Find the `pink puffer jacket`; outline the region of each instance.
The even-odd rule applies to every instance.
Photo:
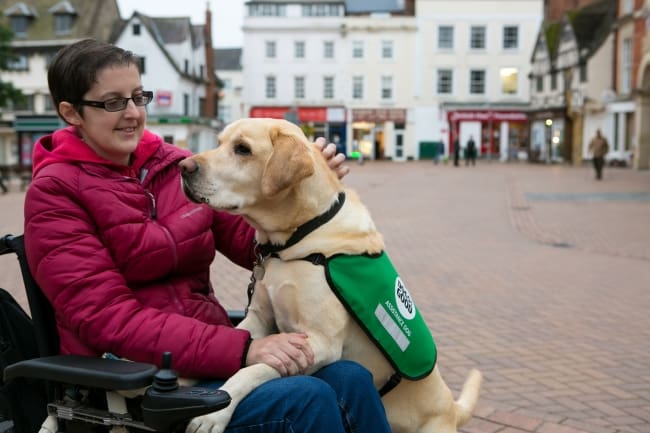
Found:
[[[239,265],[250,268],[253,260],[252,250],[254,231],[243,219],[215,211],[187,200],[181,189],[178,164],[189,153],[163,142],[159,137],[146,131],[134,155],[131,167],[118,166],[96,155],[76,134],[72,127],[41,138],[34,146],[34,177],[25,198],[25,241],[30,269],[55,309],[62,353],[97,355],[107,352],[133,360],[159,364],[163,351],[172,351],[175,369],[184,377],[226,378],[239,369],[250,336],[248,332],[232,328],[226,313],[213,294],[209,277],[209,267],[215,255],[215,248]]]

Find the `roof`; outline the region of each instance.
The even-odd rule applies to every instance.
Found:
[[[29,42],[42,41],[53,41],[60,40],[68,43],[71,39],[94,38],[104,41],[108,41],[113,23],[120,18],[118,6],[116,0],[0,0],[0,23],[10,29],[10,16],[23,15],[30,18],[30,23],[25,37],[15,37],[13,42],[25,41]],[[73,16],[73,24],[70,32],[63,34],[56,34],[54,30],[54,14],[60,14],[67,13]]]
[[[191,74],[184,73],[180,66],[176,62],[166,47],[169,44],[177,44],[185,42],[189,39],[193,50],[205,44],[204,25],[192,25],[189,17],[153,17],[134,11],[131,17],[125,20],[117,20],[114,26],[111,36],[111,41],[115,42],[124,31],[130,21],[135,18],[139,19],[152,36],[160,50],[163,54],[174,67],[178,74],[186,78],[196,82],[204,82],[203,78],[195,76]]]
[[[346,13],[351,14],[381,12],[403,12],[405,7],[404,0],[346,0],[345,3],[346,9]]]
[[[567,17],[571,23],[575,34],[579,49],[581,59],[589,58],[598,49],[611,33],[616,22],[616,14],[617,2],[609,0],[599,0],[584,7],[567,13]]]
[[[242,52],[242,48],[226,48],[222,49],[214,49],[214,69],[217,71],[233,71],[242,70],[241,60]]]

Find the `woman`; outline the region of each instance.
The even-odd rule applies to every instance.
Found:
[[[291,333],[252,339],[247,331],[235,329],[213,293],[208,270],[217,249],[235,263],[251,269],[254,230],[242,219],[191,203],[181,192],[178,163],[189,153],[164,142],[145,128],[146,107],[154,95],[143,88],[136,56],[117,47],[93,40],[84,40],[63,48],[52,61],[48,73],[48,84],[58,115],[70,126],[43,137],[35,144],[33,178],[25,200],[25,242],[30,269],[54,308],[60,339],[60,352],[96,356],[109,353],[137,361],[159,363],[164,350],[173,352],[175,369],[184,377],[224,380],[242,367],[263,362],[277,369],[283,377],[260,387],[239,405],[227,431],[246,428],[264,433],[279,428],[304,432],[389,431],[384,411],[369,372],[353,362],[337,362],[311,377],[297,376],[313,362],[313,354],[304,335]],[[329,158],[335,168],[340,166],[341,158]],[[331,147],[323,153],[332,157]]]

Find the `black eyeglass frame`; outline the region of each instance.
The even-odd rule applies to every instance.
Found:
[[[78,102],[78,106],[79,105],[91,106],[97,108],[101,108],[108,112],[116,112],[125,110],[128,104],[128,100],[132,100],[136,106],[145,106],[149,104],[153,99],[153,91],[143,91],[139,94],[128,98],[111,98],[106,101],[102,101],[82,100]],[[117,109],[109,109],[106,105],[107,102],[111,102],[113,101],[119,101],[123,104]],[[139,103],[136,100],[136,98],[144,98],[144,100]]]

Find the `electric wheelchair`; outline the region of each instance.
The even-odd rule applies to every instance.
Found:
[[[18,259],[31,313],[31,318],[21,311],[29,322],[29,335],[16,336],[12,341],[0,341],[0,352],[3,362],[2,390],[3,405],[7,406],[3,432],[8,433],[43,433],[108,431],[112,433],[137,432],[170,432],[183,431],[190,419],[226,407],[230,402],[230,397],[225,391],[179,386],[173,367],[173,353],[164,353],[161,370],[151,364],[122,360],[58,354],[58,338],[53,310],[48,301],[32,277],[26,260],[23,236],[4,235],[0,240],[0,255],[14,253]],[[237,324],[243,317],[243,311],[229,311],[230,319]],[[14,323],[2,323],[3,327],[17,327],[16,319],[9,319]],[[123,395],[137,395],[131,399]],[[145,388],[145,393],[134,392]]]

